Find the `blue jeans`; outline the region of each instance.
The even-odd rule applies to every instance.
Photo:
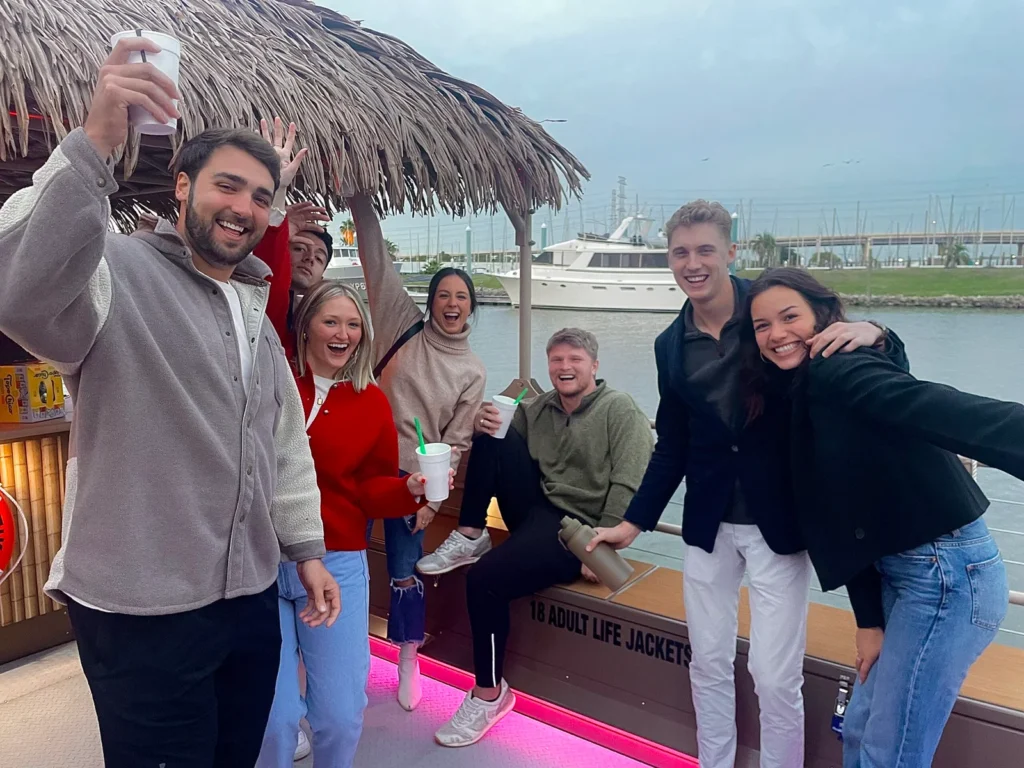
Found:
[[[383,519],[384,534],[388,573],[391,580],[391,596],[388,623],[388,639],[396,643],[423,643],[425,635],[425,609],[424,586],[415,571],[415,565],[423,556],[423,540],[425,532],[411,533],[411,527],[415,527],[415,517]],[[415,583],[407,587],[397,586],[395,582],[413,577]]]
[[[292,768],[300,721],[305,715],[311,727],[314,759],[317,765],[347,768],[352,765],[363,726],[363,715],[367,702],[366,688],[370,665],[368,634],[369,578],[365,551],[328,552],[323,561],[342,589],[342,612],[333,627],[308,628],[298,616],[307,603],[306,592],[299,580],[295,563],[287,562],[279,566],[278,587],[282,640],[281,655],[275,697],[256,768]],[[307,684],[305,700],[300,696],[298,674],[300,650],[305,667]]]
[[[1008,608],[1008,583],[1004,564],[983,520],[979,519],[928,544],[881,560],[876,564],[883,578],[883,606],[886,624],[883,648],[864,685],[856,682],[843,724],[844,768],[926,768],[930,765],[944,728],[971,665],[995,637]]]

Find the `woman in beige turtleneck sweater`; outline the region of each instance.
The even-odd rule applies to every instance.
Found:
[[[399,466],[405,473],[417,472],[415,417],[420,419],[425,441],[444,443],[452,447],[452,467],[457,467],[460,455],[469,448],[473,435],[473,419],[483,399],[486,375],[485,367],[469,347],[469,319],[477,309],[476,296],[470,277],[462,271],[446,267],[435,274],[430,284],[427,316],[422,330],[407,340],[388,362],[377,381],[391,404],[399,437]],[[423,531],[433,519],[437,504],[422,507],[413,517],[384,520],[386,552],[392,589],[387,638],[400,645],[398,701],[410,712],[420,701],[421,691],[417,649],[424,639],[425,606],[423,584],[415,573],[415,565],[422,556]],[[356,230],[359,254],[365,275],[373,330],[375,361],[380,361],[404,333],[425,317],[407,292],[387,250],[373,203],[368,197],[358,195],[348,200]]]

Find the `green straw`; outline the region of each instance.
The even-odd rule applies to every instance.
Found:
[[[417,434],[419,444],[419,448],[422,455],[426,455],[425,443],[419,418],[414,418],[414,422]]]
[[[523,389],[515,400],[513,404],[518,405],[522,400],[528,392],[528,387]]]

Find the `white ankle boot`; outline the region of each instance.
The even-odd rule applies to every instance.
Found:
[[[408,711],[413,711],[421,701],[422,695],[421,678],[418,657],[418,646],[414,643],[403,643],[400,647],[400,654],[398,664],[399,685],[397,698],[401,706]]]

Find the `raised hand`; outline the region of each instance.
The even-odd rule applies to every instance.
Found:
[[[326,209],[318,206],[311,202],[300,202],[288,206],[286,215],[289,226],[289,237],[293,238],[299,233],[305,231],[322,233],[326,230],[320,225],[329,222],[331,218]]]
[[[272,131],[266,119],[261,119],[261,134],[271,145],[279,157],[281,164],[281,171],[280,188],[283,189],[291,185],[303,160],[308,153],[308,148],[302,149],[292,157],[297,129],[294,123],[289,124],[287,131],[285,131],[283,122],[280,117],[275,117]]]
[[[161,122],[180,117],[173,100],[182,98],[172,80],[161,72],[151,63],[128,64],[129,56],[135,52],[160,53],[160,47],[152,41],[141,37],[130,37],[119,40],[102,66],[83,130],[102,158],[107,159],[119,145],[126,143],[129,123],[128,110],[130,106],[142,107]]]

